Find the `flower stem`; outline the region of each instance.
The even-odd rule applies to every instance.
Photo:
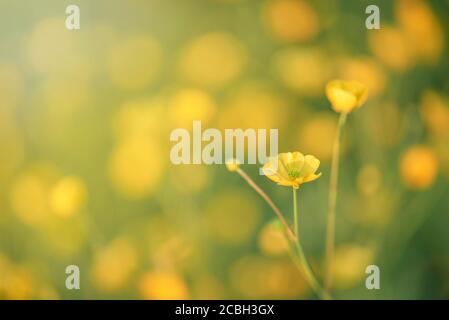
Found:
[[[292,188],[293,192],[293,200],[294,222],[294,227],[296,238],[295,245],[298,257],[294,256],[294,261],[297,265],[302,266],[303,271],[309,284],[318,296],[322,299],[326,300],[331,299],[330,295],[323,289],[319,283],[314,275],[305,255],[299,239],[299,218],[297,202],[297,189]],[[299,258],[299,261],[296,260]]]
[[[239,168],[236,171],[269,205],[282,223],[286,237],[290,239],[289,244],[289,252],[292,259],[297,268],[304,273],[305,273],[306,279],[309,283],[311,287],[321,299],[331,299],[331,296],[326,292],[323,289],[315,278],[307,261],[297,236],[299,228],[296,195],[294,188],[294,208],[295,232],[293,232],[279,209],[265,192],[249,177],[243,169]],[[294,243],[296,247],[293,247],[292,243]],[[299,254],[295,254],[295,248],[297,252]]]
[[[347,118],[347,113],[343,112],[340,115],[335,139],[333,145],[331,169],[329,194],[328,211],[327,221],[326,244],[326,260],[325,283],[325,288],[326,292],[330,292],[332,284],[333,263],[335,248],[335,231],[336,209],[338,182],[339,160],[341,134]]]
[[[284,228],[284,230],[286,234],[291,241],[296,241],[296,237],[294,232],[292,231],[281,212],[268,195],[249,177],[243,169],[239,168],[238,167],[237,172],[266,202],[272,209],[281,222]]]
[[[293,188],[292,187],[293,193],[293,199],[294,223],[294,230],[297,240],[298,243],[299,241],[299,221],[297,203],[297,189]]]

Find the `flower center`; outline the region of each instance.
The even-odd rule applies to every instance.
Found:
[[[294,179],[298,178],[300,174],[300,171],[296,168],[289,170],[288,173],[289,178]]]

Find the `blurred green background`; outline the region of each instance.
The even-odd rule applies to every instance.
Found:
[[[204,128],[279,128],[279,152],[300,151],[320,158],[322,177],[300,191],[302,245],[321,279],[323,267],[330,156],[338,115],[333,112],[324,96],[324,86],[333,78],[355,79],[369,86],[370,98],[361,109],[350,115],[344,135],[337,216],[337,250],[335,266],[335,297],[354,299],[408,299],[449,298],[449,181],[449,63],[448,59],[449,1],[429,0],[375,1],[381,11],[381,30],[365,29],[365,8],[373,1],[235,0],[24,1],[0,0],[0,299],[140,299],[315,298],[289,259],[282,236],[268,224],[274,216],[267,205],[235,174],[228,172],[224,165],[171,165],[169,133],[176,128],[191,128],[192,120],[201,120]],[[259,166],[244,165],[245,169],[291,219],[291,192],[258,175]],[[80,5],[82,29],[71,32],[65,28],[65,8],[70,4]],[[65,268],[72,263],[81,269],[81,291],[65,289]],[[365,289],[365,268],[370,263],[381,268],[381,290]]]

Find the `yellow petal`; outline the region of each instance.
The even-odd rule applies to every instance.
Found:
[[[284,179],[288,179],[288,167],[287,165],[290,160],[292,156],[292,154],[290,153],[282,153],[277,156],[277,174]]]
[[[282,181],[278,182],[278,185],[285,186],[293,187],[298,188],[300,183],[298,181],[290,180],[281,180]]]
[[[367,97],[367,91],[366,86],[356,81],[332,80],[326,87],[326,95],[332,106],[335,111],[340,112],[350,112],[362,105],[365,101]]]
[[[310,182],[315,180],[319,178],[322,174],[323,173],[318,173],[320,174],[312,174],[306,177],[304,177],[302,183]]]
[[[293,152],[292,155],[290,163],[287,166],[289,171],[290,170],[295,169],[299,171],[301,171],[304,165],[305,159],[304,155],[302,153],[298,152]]]
[[[270,161],[263,166],[262,171],[264,174],[266,176],[271,180],[277,183],[281,180],[280,179],[278,175],[278,171],[273,169],[273,162]]]
[[[320,164],[320,161],[315,157],[311,155],[306,155],[304,159],[304,165],[300,173],[300,176],[304,178],[314,173],[318,168]]]
[[[333,88],[328,91],[327,95],[329,100],[330,100],[333,107],[337,112],[348,112],[352,111],[355,107],[357,103],[356,97],[350,93],[341,89],[337,88]]]

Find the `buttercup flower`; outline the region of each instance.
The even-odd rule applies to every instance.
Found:
[[[331,104],[333,109],[337,112],[343,112],[347,113],[352,111],[360,107],[366,100],[368,92],[366,86],[356,81],[333,80],[327,84],[326,89],[326,95]]]
[[[334,260],[335,242],[335,223],[338,179],[339,159],[341,134],[346,121],[347,114],[360,107],[366,100],[368,93],[366,86],[356,81],[334,80],[327,84],[326,89],[326,95],[332,106],[335,111],[340,113],[337,129],[333,146],[332,157],[330,180],[327,230],[326,253],[325,289],[328,293],[332,283],[333,269],[332,265]]]
[[[270,161],[263,166],[263,172],[269,179],[283,186],[290,186],[296,189],[298,189],[301,184],[315,180],[321,176],[321,173],[317,174],[315,173],[321,163],[316,157],[309,155],[304,156],[301,152],[289,152],[287,153],[282,153],[270,159]]]

